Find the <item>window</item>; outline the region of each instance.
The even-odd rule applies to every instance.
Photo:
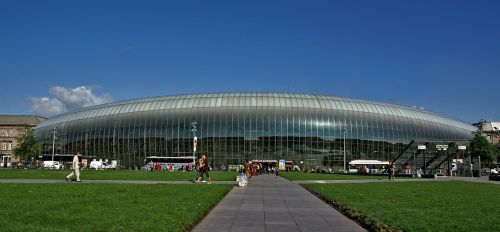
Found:
[[[12,150],[12,142],[8,141],[2,141],[1,146],[1,150],[5,150],[9,151]]]

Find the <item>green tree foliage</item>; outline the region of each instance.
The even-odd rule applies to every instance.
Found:
[[[13,151],[14,155],[15,156],[21,159],[22,161],[27,162],[31,160],[32,160],[32,158],[36,159],[36,157],[40,154],[41,150],[41,146],[37,141],[35,137],[31,128],[25,128],[25,132],[23,134],[19,139],[18,137],[17,145],[14,149]]]
[[[471,152],[472,156],[480,156],[482,161],[483,161],[489,164],[495,159],[496,155],[495,149],[493,145],[488,141],[484,135],[482,128],[482,126],[481,125],[475,133],[474,132],[474,137],[471,143]]]

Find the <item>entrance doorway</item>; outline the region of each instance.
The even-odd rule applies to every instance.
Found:
[[[1,158],[1,167],[6,168],[9,166],[10,166],[10,156],[2,155]]]

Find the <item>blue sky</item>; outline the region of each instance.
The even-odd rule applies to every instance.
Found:
[[[84,106],[105,102],[145,97],[183,93],[247,91],[267,91],[311,93],[365,99],[419,107],[468,122],[474,122],[480,119],[500,120],[500,6],[500,1],[370,1],[136,1],[4,1],[0,2],[0,57],[1,99],[0,114],[51,114]]]

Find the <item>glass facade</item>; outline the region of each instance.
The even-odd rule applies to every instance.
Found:
[[[302,161],[305,167],[342,166],[344,146],[346,151],[347,160],[365,159],[391,160],[402,154],[406,160],[413,156],[415,151],[404,150],[411,143],[437,141],[449,143],[462,143],[471,139],[475,127],[441,115],[413,108],[382,103],[335,97],[315,95],[280,93],[212,93],[158,97],[118,102],[86,108],[54,117],[38,125],[35,129],[35,134],[43,145],[43,152],[49,155],[52,151],[52,139],[53,127],[56,132],[56,152],[62,154],[80,151],[85,155],[106,159],[116,159],[125,167],[133,168],[142,166],[147,156],[183,157],[192,155],[193,148],[191,122],[196,121],[198,142],[197,151],[208,153],[213,167],[219,167],[231,164],[239,164],[243,160],[274,160],[285,159],[298,163]]]

